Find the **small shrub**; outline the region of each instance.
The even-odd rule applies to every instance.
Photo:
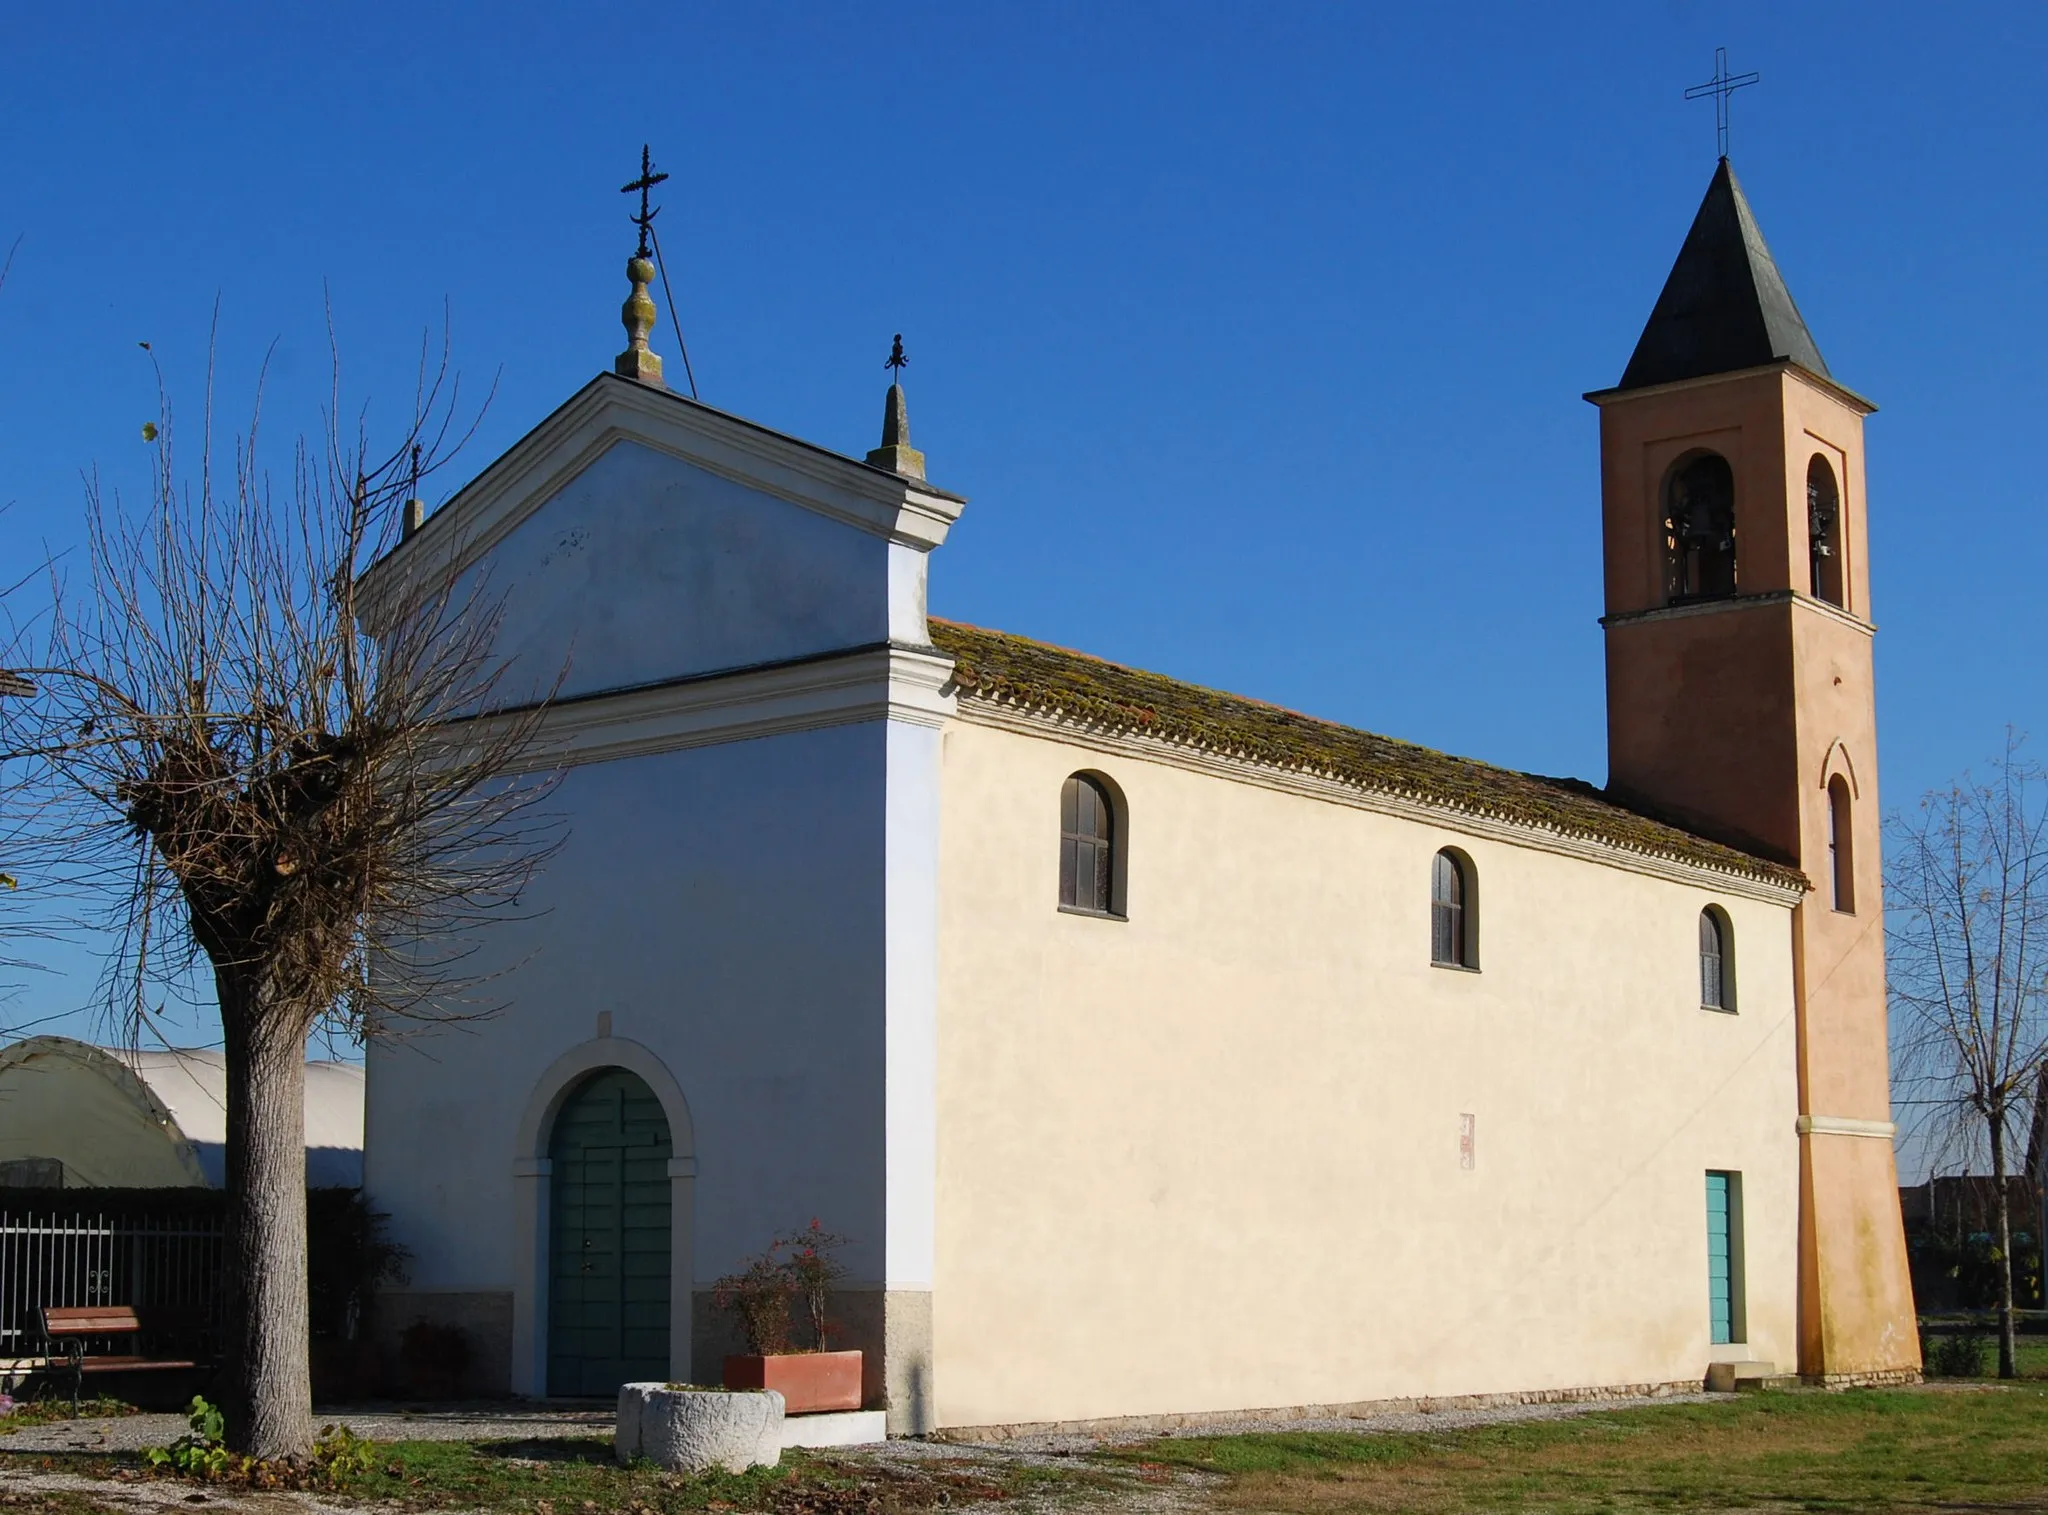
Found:
[[[353,1340],[377,1290],[386,1283],[403,1281],[409,1253],[389,1240],[384,1227],[387,1217],[370,1209],[359,1188],[308,1188],[307,1199],[309,1324],[313,1338]]]
[[[470,1363],[470,1349],[467,1335],[458,1327],[417,1319],[400,1334],[398,1356],[405,1383],[411,1391],[427,1397],[452,1397],[461,1391]]]
[[[202,1397],[196,1395],[187,1407],[190,1432],[167,1448],[155,1447],[145,1449],[143,1456],[146,1465],[152,1469],[215,1481],[232,1470],[235,1459],[223,1446],[224,1420],[220,1410]]]
[[[846,1268],[837,1261],[837,1251],[848,1239],[824,1230],[815,1216],[806,1228],[777,1238],[771,1246],[771,1254],[778,1249],[788,1253],[784,1267],[792,1292],[804,1302],[812,1327],[816,1351],[828,1351],[828,1332],[833,1323],[826,1318],[833,1283],[845,1276]]]
[[[797,1350],[789,1342],[790,1319],[795,1302],[801,1301],[811,1326],[815,1351],[825,1351],[835,1324],[827,1317],[832,1287],[847,1271],[836,1258],[848,1239],[825,1230],[815,1217],[808,1226],[774,1237],[766,1251],[739,1271],[720,1278],[713,1286],[713,1308],[736,1315],[749,1354],[770,1355]]]
[[[750,1261],[743,1270],[720,1277],[713,1286],[712,1300],[715,1308],[736,1315],[749,1354],[770,1356],[787,1350],[792,1297],[792,1281],[771,1247],[767,1253]]]
[[[1982,1330],[1971,1327],[1957,1331],[1939,1334],[1929,1333],[1923,1337],[1923,1362],[1928,1376],[1942,1378],[1971,1378],[1984,1376],[1989,1339]]]
[[[341,1490],[378,1469],[374,1444],[356,1435],[345,1425],[326,1425],[316,1440],[309,1458],[258,1459],[234,1453],[223,1446],[225,1425],[221,1410],[197,1395],[188,1406],[189,1433],[168,1447],[147,1448],[143,1453],[144,1465],[154,1472],[258,1489]]]
[[[315,1441],[312,1457],[314,1467],[330,1488],[343,1488],[357,1479],[377,1471],[378,1461],[374,1443],[357,1435],[346,1425],[328,1425]]]

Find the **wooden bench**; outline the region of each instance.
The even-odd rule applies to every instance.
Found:
[[[177,1370],[190,1370],[203,1366],[197,1359],[114,1353],[87,1354],[86,1340],[98,1337],[133,1336],[162,1324],[153,1317],[147,1324],[135,1308],[127,1306],[94,1306],[90,1307],[45,1307],[39,1311],[46,1354],[54,1368],[60,1355],[73,1376],[72,1403],[75,1414],[85,1375],[99,1373]]]

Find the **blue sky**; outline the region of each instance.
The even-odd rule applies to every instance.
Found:
[[[2048,739],[2040,649],[2048,531],[2035,452],[2042,414],[2048,11],[2040,7],[1633,3],[1601,6],[807,5],[580,7],[43,7],[14,14],[0,65],[0,250],[20,236],[0,323],[0,559],[20,567],[77,541],[83,469],[140,492],[154,398],[145,338],[195,410],[216,298],[220,407],[237,420],[274,343],[266,424],[274,438],[315,426],[328,379],[324,303],[331,301],[351,395],[396,418],[423,335],[448,313],[465,382],[496,392],[461,474],[480,466],[612,359],[630,235],[620,194],[645,139],[671,174],[659,226],[705,400],[856,455],[876,441],[890,334],[905,333],[914,435],[935,480],[974,501],[933,566],[932,608],[1523,769],[1604,779],[1595,412],[1579,396],[1616,381],[1714,167],[1712,107],[1679,96],[1710,73],[1716,44],[1764,81],[1735,97],[1733,158],[1780,264],[1837,378],[1881,404],[1868,429],[1885,800],[1896,806],[1994,752],[2008,721]],[[91,1035],[89,957],[66,949],[0,1015]]]

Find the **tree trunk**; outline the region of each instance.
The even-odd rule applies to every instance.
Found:
[[[294,1010],[265,1002],[259,987],[234,970],[217,970],[226,1054],[227,1094],[226,1148],[228,1301],[224,1402],[227,1442],[235,1450],[264,1458],[307,1454],[314,1438],[310,1388],[304,1123],[305,1031]]]
[[[2010,1214],[2006,1169],[2004,1113],[2001,1109],[1989,1119],[1989,1129],[1995,1196],[1996,1232],[1999,1260],[1999,1323],[1998,1376],[2002,1379],[2016,1378],[2016,1352]]]

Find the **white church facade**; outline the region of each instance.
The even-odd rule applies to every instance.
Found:
[[[412,1259],[409,1281],[380,1299],[382,1330],[430,1319],[469,1333],[478,1390],[590,1396],[637,1377],[715,1382],[732,1330],[709,1306],[709,1282],[812,1216],[854,1239],[839,1313],[895,1434],[1395,1400],[1697,1387],[1712,1361],[1764,1362],[1829,1383],[1895,1380],[1918,1372],[1887,1121],[1861,462],[1861,403],[1785,332],[1762,240],[1724,163],[1672,277],[1707,281],[1709,329],[1653,318],[1624,387],[1600,394],[1607,493],[1610,789],[1513,773],[925,613],[927,570],[965,502],[927,483],[893,389],[885,445],[862,462],[795,440],[667,391],[645,342],[652,311],[628,302],[629,351],[436,512],[401,549],[485,566],[506,599],[499,650],[540,681],[568,669],[544,722],[568,834],[510,943],[498,1014],[370,1043],[364,1184]],[[1745,670],[1675,704],[1633,694],[1660,656],[1682,670],[1716,636]],[[1835,460],[1831,581],[1798,485],[1816,445]],[[1717,749],[1715,700],[1747,701]]]

